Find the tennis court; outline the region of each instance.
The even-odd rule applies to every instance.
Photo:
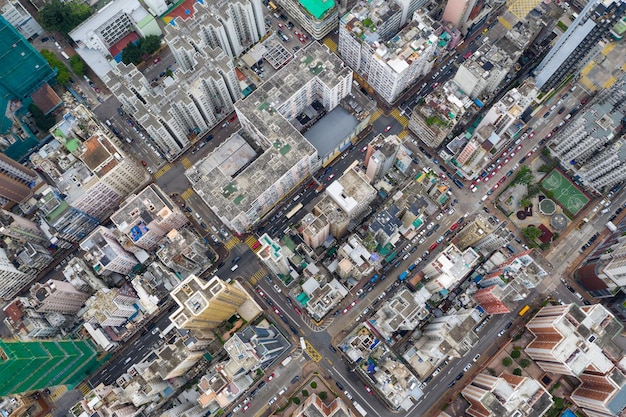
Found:
[[[561,206],[575,216],[576,214],[591,200],[580,191],[561,173],[557,170],[554,170],[541,181],[541,186],[546,190],[552,192],[554,197]]]

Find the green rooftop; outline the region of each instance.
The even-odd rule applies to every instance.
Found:
[[[336,6],[334,0],[299,0],[300,5],[310,14],[317,19],[324,17],[326,13],[330,10]]]

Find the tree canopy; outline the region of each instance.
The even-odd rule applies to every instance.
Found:
[[[69,62],[70,65],[75,74],[79,76],[83,76],[85,73],[85,67],[84,63],[81,58],[77,55],[74,55],[70,57]]]
[[[61,2],[61,0],[49,0],[39,12],[39,21],[46,30],[55,30],[60,32],[65,36],[76,27],[90,16],[92,12],[88,5],[81,1],[76,0],[72,0],[65,2]]]
[[[122,62],[126,64],[132,63],[136,65],[140,63],[146,55],[151,55],[159,49],[161,44],[161,39],[155,35],[150,35],[143,38],[139,38],[136,42],[130,43],[122,50]]]
[[[50,114],[46,116],[40,108],[34,104],[31,103],[28,108],[28,109],[32,116],[37,127],[43,131],[47,131],[55,125],[56,121],[55,117]]]
[[[541,230],[534,226],[529,226],[529,227],[522,229],[522,235],[527,239],[530,241],[536,241],[536,239],[540,237],[542,234]]]
[[[71,74],[69,70],[66,65],[57,58],[53,52],[46,50],[42,50],[40,54],[44,57],[51,67],[56,68],[58,72],[57,75],[57,83],[64,85],[68,84],[71,78]]]

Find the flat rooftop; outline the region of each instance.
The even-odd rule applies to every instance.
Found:
[[[335,7],[335,3],[334,0],[299,0],[299,4],[308,12],[317,19],[323,18],[327,12]]]
[[[303,136],[316,148],[319,155],[326,155],[330,152],[352,132],[359,122],[356,118],[342,107],[338,106],[323,117],[310,128]]]

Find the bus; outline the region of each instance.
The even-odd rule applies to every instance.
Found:
[[[277,9],[277,6],[271,1],[269,1],[268,4],[269,8],[274,11],[278,10]]]
[[[286,214],[286,218],[289,219],[290,219],[303,207],[303,203],[299,203],[290,211]]]
[[[355,160],[344,172],[343,174],[345,175],[346,173],[354,168],[358,165],[360,161],[359,160]]]
[[[524,315],[529,311],[530,307],[529,305],[525,305],[519,312],[519,316],[523,316]]]

